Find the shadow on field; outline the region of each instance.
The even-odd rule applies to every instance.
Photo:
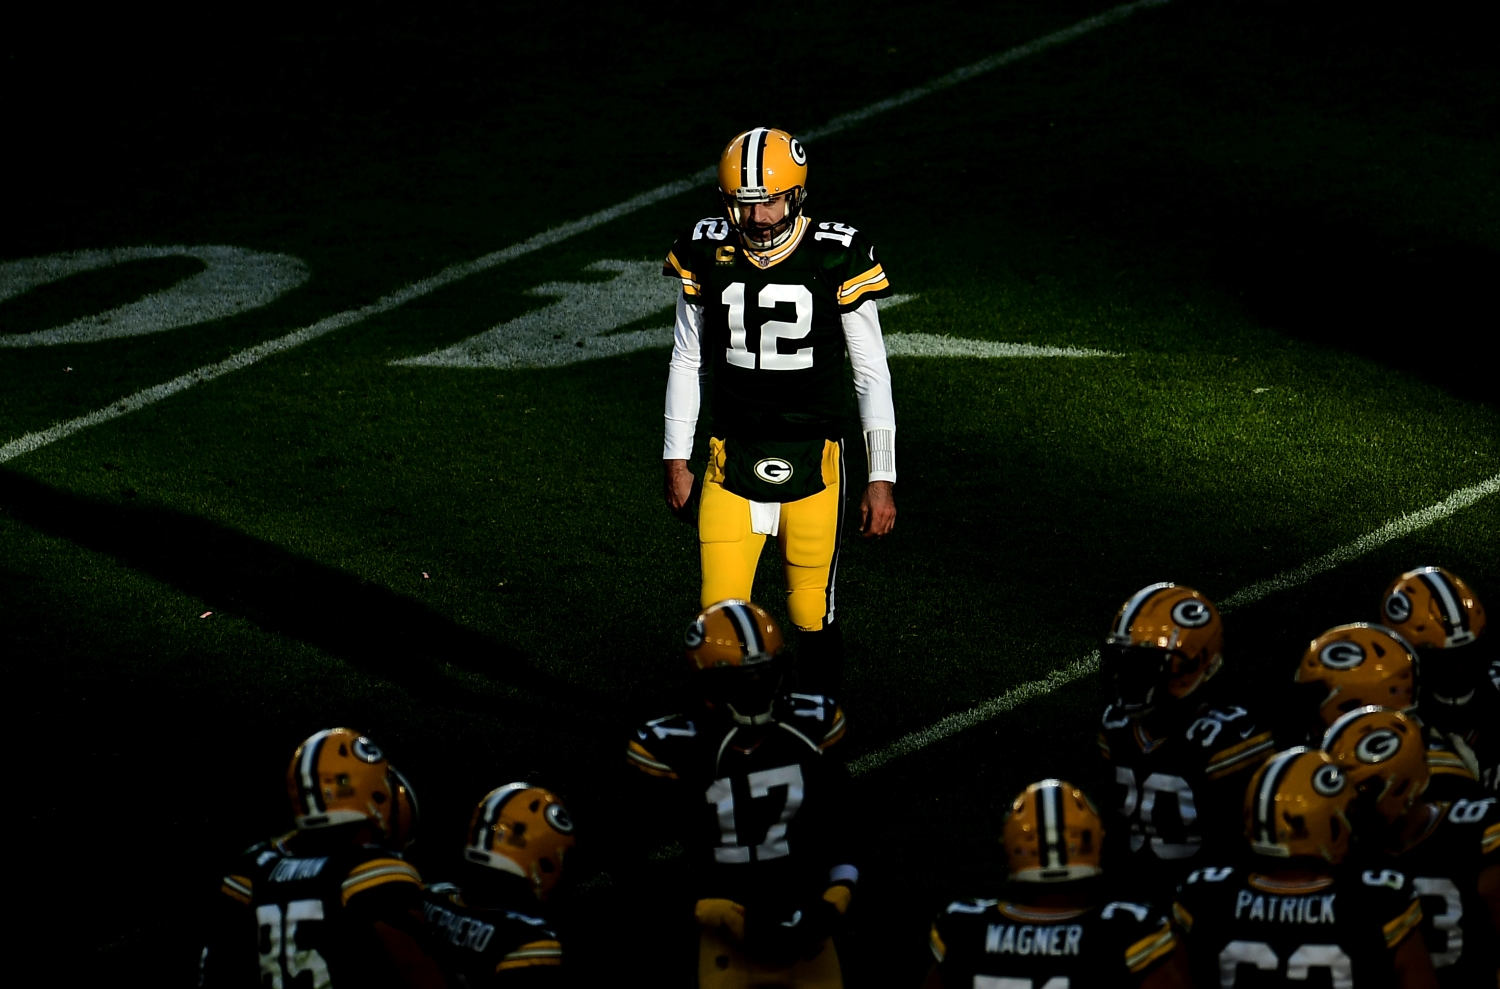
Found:
[[[1488,329],[1500,253],[1485,246],[1452,242],[1420,247],[1386,242],[1369,231],[1289,215],[1277,227],[1243,231],[1243,239],[1226,237],[1219,266],[1227,280],[1239,283],[1249,308],[1269,326],[1297,338],[1351,352],[1444,389],[1456,398],[1493,403],[1493,362],[1480,358],[1494,330]]]
[[[12,471],[0,469],[0,507],[37,529],[114,558],[207,602],[214,610],[242,616],[266,630],[303,641],[367,673],[396,682],[429,700],[496,716],[513,705],[522,721],[547,716],[536,706],[586,713],[600,706],[582,689],[537,671],[521,652],[452,621],[425,605],[383,587],[205,519],[153,505],[121,505],[83,498]],[[442,672],[441,663],[451,663],[528,693],[526,700],[512,702],[467,691]]]

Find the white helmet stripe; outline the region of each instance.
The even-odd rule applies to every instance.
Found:
[[[331,733],[329,728],[316,733],[304,743],[299,768],[301,796],[305,815],[314,815],[324,810],[317,770],[318,761],[322,746]]]
[[[489,847],[492,842],[492,837],[504,804],[516,793],[529,788],[527,783],[511,783],[495,789],[487,796],[474,833],[470,840],[471,847],[484,851],[489,851]]]
[[[1045,858],[1045,867],[1049,869],[1062,868],[1066,865],[1062,837],[1062,818],[1061,793],[1058,781],[1046,779],[1038,790],[1038,806]]]
[[[763,127],[752,129],[746,139],[746,168],[745,172],[746,186],[753,188],[764,186],[763,168],[765,140],[769,130]]]
[[[1291,762],[1298,756],[1308,751],[1306,747],[1299,746],[1284,751],[1273,757],[1264,774],[1255,804],[1255,822],[1260,844],[1275,845],[1274,798],[1279,785],[1289,768]]]
[[[761,655],[766,651],[760,637],[756,618],[743,601],[731,601],[726,603],[724,610],[730,617],[738,628],[744,645],[745,658]]]
[[[1467,617],[1458,600],[1455,590],[1442,573],[1436,568],[1427,568],[1419,576],[1439,600],[1442,606],[1448,627],[1445,631],[1457,631],[1466,627]]]
[[[1171,582],[1160,582],[1146,587],[1137,592],[1126,604],[1122,610],[1119,622],[1113,633],[1117,636],[1128,637],[1130,626],[1136,616],[1147,601],[1158,592],[1174,586]]]

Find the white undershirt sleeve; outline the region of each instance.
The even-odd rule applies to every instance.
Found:
[[[677,301],[673,343],[665,401],[665,433],[663,459],[691,459],[697,420],[700,413],[702,386],[709,367],[702,354],[703,310],[701,306],[689,304],[680,293]]]
[[[870,300],[842,316],[842,324],[853,373],[853,378],[867,453],[868,480],[896,482],[894,440],[896,426],[891,380],[876,302]]]

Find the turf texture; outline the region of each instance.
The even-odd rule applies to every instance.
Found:
[[[1074,360],[893,358],[900,440],[899,529],[881,544],[846,541],[839,597],[850,645],[848,754],[858,756],[1089,653],[1116,604],[1142,583],[1173,578],[1221,598],[1500,471],[1493,360],[1481,357],[1500,258],[1493,19],[1457,3],[1399,15],[1369,6],[1175,2],[812,144],[811,216],[855,223],[879,244],[896,290],[919,297],[884,316],[886,331],[1104,349],[1122,356]],[[627,809],[612,805],[624,729],[679,702],[677,632],[697,602],[694,533],[668,516],[658,498],[663,349],[540,371],[391,367],[538,307],[530,286],[582,279],[593,261],[658,259],[679,227],[716,208],[703,190],[676,198],[0,467],[0,647],[12,671],[12,762],[38,939],[93,886],[102,851],[128,862],[88,932],[68,929],[75,965],[107,972],[148,964],[168,982],[192,977],[194,906],[221,859],[283,824],[283,763],[300,737],[332,723],[368,729],[415,781],[427,812],[417,863],[441,879],[468,808],[491,785],[526,777],[564,791],[583,833],[572,903],[584,967],[604,971],[641,930],[617,923],[641,893],[614,885],[587,835]],[[272,305],[228,320],[131,340],[0,351],[0,441],[52,424],[701,168],[735,130],[763,122],[804,129],[1107,8],[1080,3],[796,8],[770,44],[740,34],[728,9],[691,21],[619,7],[584,20],[526,4],[496,12],[370,8],[244,26],[214,20],[172,44],[169,21],[118,25],[135,48],[41,22],[5,42],[28,157],[13,166],[24,196],[0,237],[0,261],[91,247],[226,243],[303,258],[313,279]],[[926,918],[949,896],[982,894],[1003,806],[1027,781],[1058,774],[1097,789],[1097,682],[1088,679],[861,777],[862,821],[891,854],[868,869],[845,957],[853,985],[921,979]],[[1500,600],[1500,499],[1496,498],[1229,617],[1232,688],[1273,703],[1306,640],[1328,625],[1372,617],[1379,589],[1403,568],[1441,562]],[[173,257],[78,276],[0,303],[0,333],[43,330],[170,285],[201,266]],[[758,596],[781,613],[776,565],[767,554]],[[45,82],[64,49],[76,54],[64,83]]]

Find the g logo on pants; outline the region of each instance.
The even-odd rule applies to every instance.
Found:
[[[793,476],[793,466],[787,461],[781,458],[771,457],[762,459],[755,464],[753,470],[756,476],[762,480],[772,484],[783,484]]]

